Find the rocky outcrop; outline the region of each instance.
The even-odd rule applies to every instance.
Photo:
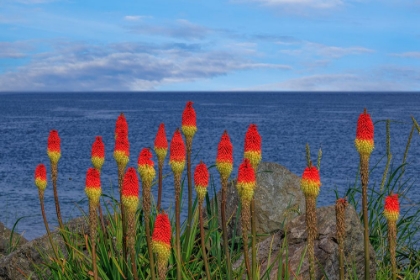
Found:
[[[309,266],[306,256],[299,270],[300,263],[306,247],[307,235],[305,219],[305,213],[290,221],[285,230],[281,230],[257,245],[258,260],[261,265],[261,275],[267,271],[267,267],[272,268],[269,271],[270,279],[277,279],[277,275],[279,266],[279,259],[282,258],[284,264],[282,269],[283,273],[287,269],[291,279],[309,279]],[[317,279],[338,279],[338,246],[336,238],[336,226],[335,205],[317,209],[317,222],[319,235],[315,242],[315,254],[317,265]],[[348,206],[346,210],[346,223],[345,260],[348,268],[346,273],[353,273],[357,274],[356,279],[364,279],[364,258],[363,227],[355,210],[352,206]],[[371,278],[375,280],[376,268],[375,254],[372,245],[370,248]],[[284,262],[287,254],[288,264]],[[235,265],[239,266],[241,259]]]
[[[259,166],[257,176],[257,184],[254,195],[255,205],[257,234],[271,234],[283,228],[283,225],[305,211],[305,203],[303,194],[300,188],[300,177],[294,174],[284,167],[276,163],[262,162]],[[235,219],[241,215],[237,213],[239,205],[239,197],[236,188],[236,180],[230,182],[228,186],[226,214],[229,221],[228,228],[230,239],[233,235],[236,224],[236,235],[241,235],[241,226],[240,219]],[[220,210],[221,198],[221,190],[217,194],[217,200],[219,211],[219,224],[221,224]],[[212,200],[213,205],[216,202]]]
[[[18,247],[22,245],[28,241],[24,238],[24,237],[19,234],[15,232],[12,235],[12,231],[6,227],[5,226],[4,224],[0,222],[0,258],[14,250],[13,249]]]
[[[0,258],[0,280],[15,280],[34,279],[38,279],[35,267],[46,261],[48,255],[53,256],[54,254],[47,235],[44,235],[43,237],[35,239],[24,244],[8,255]],[[76,218],[65,225],[71,234],[80,235],[88,234],[88,223],[86,218],[82,217],[80,218]],[[53,241],[60,249],[64,254],[66,251],[65,246],[62,238],[58,231],[54,231],[52,234]]]

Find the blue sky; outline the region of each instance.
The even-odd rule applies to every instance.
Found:
[[[107,1],[103,0],[0,0],[0,91],[137,91],[146,90],[169,91],[236,90],[295,91],[420,91],[420,1],[374,0],[139,0]]]

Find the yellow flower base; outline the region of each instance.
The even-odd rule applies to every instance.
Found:
[[[51,163],[56,164],[57,164],[61,156],[61,153],[60,152],[48,151],[47,152],[48,156],[50,159]]]
[[[355,141],[355,145],[358,152],[362,155],[370,155],[372,152],[374,148],[374,141],[372,140],[362,140],[356,139]]]
[[[253,183],[238,183],[237,186],[238,192],[241,199],[249,202],[252,200],[254,193],[255,186],[255,182],[251,182]]]
[[[203,199],[204,199],[207,192],[207,188],[202,186],[197,185],[196,187],[195,185],[195,187],[199,201],[203,201]]]
[[[160,241],[153,240],[152,243],[152,248],[153,252],[157,254],[157,258],[160,263],[162,262],[165,263],[168,261],[171,254],[171,247],[170,245]]]
[[[187,137],[193,137],[195,134],[197,130],[197,127],[195,126],[183,126],[181,127],[183,134]]]
[[[156,148],[154,149],[158,159],[161,160],[165,158],[167,154],[167,148]]]
[[[233,169],[233,164],[229,162],[217,162],[216,160],[216,166],[222,178],[227,179],[230,175]]]
[[[139,201],[138,197],[136,196],[124,196],[123,194],[122,199],[122,203],[127,210],[131,212],[136,212],[138,207]]]
[[[120,164],[124,165],[124,166],[128,164],[129,160],[129,157],[127,156],[125,152],[121,151],[115,151],[114,153],[114,157],[117,163]]]
[[[182,173],[185,167],[185,161],[180,162],[178,161],[170,161],[169,163],[172,169],[173,173],[179,174]]]
[[[47,181],[45,180],[41,180],[43,179],[36,178],[35,180],[35,184],[38,188],[39,190],[43,191],[45,190],[47,186]]]
[[[301,188],[305,196],[317,197],[319,195],[320,189],[320,185],[321,185],[319,181],[316,181],[303,179],[301,181]]]
[[[85,190],[85,192],[88,198],[89,198],[89,202],[95,205],[98,205],[101,194],[101,188],[97,187],[86,187]]]
[[[147,165],[139,165],[138,167],[138,171],[140,175],[144,185],[146,185],[150,186],[152,182],[156,175],[156,171],[155,171],[154,167]]]
[[[398,211],[394,211],[384,210],[384,215],[388,221],[397,221],[399,217],[399,213]]]
[[[99,170],[97,171],[101,170],[102,167],[104,163],[104,158],[102,157],[97,157],[93,156],[91,159],[91,161],[95,169]]]

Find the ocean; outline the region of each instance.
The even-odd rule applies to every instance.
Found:
[[[103,193],[113,195],[118,193],[116,164],[113,158],[115,121],[122,111],[125,115],[129,125],[130,159],[128,166],[137,167],[137,157],[143,147],[152,147],[159,124],[165,123],[168,142],[177,128],[181,126],[181,117],[187,101],[192,101],[196,110],[198,130],[193,141],[193,167],[201,160],[211,167],[215,162],[217,145],[224,130],[228,131],[234,147],[234,171],[231,177],[235,177],[243,154],[244,134],[251,123],[257,125],[262,138],[262,161],[279,163],[300,177],[306,165],[305,152],[306,142],[311,146],[312,158],[316,162],[318,149],[322,147],[321,176],[322,186],[317,206],[335,204],[336,190],[341,197],[355,183],[359,161],[359,157],[354,145],[356,122],[365,107],[375,123],[375,149],[370,160],[373,169],[369,187],[379,186],[386,160],[385,120],[391,119],[391,145],[393,170],[401,164],[409,133],[412,126],[411,115],[420,121],[420,95],[415,93],[391,93],[251,92],[154,92],[116,93],[0,93],[0,221],[11,229],[18,218],[17,230],[30,240],[45,234],[38,196],[38,191],[34,183],[34,171],[37,164],[45,163],[49,172],[50,165],[46,150],[49,130],[57,129],[61,138],[62,157],[59,162],[58,191],[62,215],[65,221],[83,214],[87,209],[87,200],[84,192],[86,171],[91,165],[90,158],[91,146],[97,135],[102,136],[106,149],[106,159],[101,173]],[[408,156],[405,178],[414,186],[410,192],[405,192],[401,200],[401,210],[406,211],[420,203],[419,179],[420,159],[419,135],[416,131],[412,140]],[[174,201],[173,177],[167,163],[164,172],[169,175],[164,180],[163,209],[173,209]],[[52,187],[50,180],[45,195],[47,217],[52,228],[57,226]],[[216,187],[220,188],[217,170],[213,167],[209,172],[215,176]],[[152,191],[157,200],[157,187]]]

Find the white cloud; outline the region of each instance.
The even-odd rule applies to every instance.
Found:
[[[259,3],[263,5],[274,6],[302,6],[320,9],[327,9],[336,7],[343,4],[343,1],[339,0],[245,0],[243,1],[254,2]]]
[[[0,77],[0,91],[100,91],[151,90],[161,85],[178,82],[186,82],[216,77],[236,71],[262,68],[279,69],[290,69],[286,65],[258,63],[230,51],[203,51],[198,48],[183,44],[163,45],[150,45],[125,43],[100,47],[78,44],[61,44],[53,53],[46,53],[34,56],[29,64],[21,67],[13,72],[3,73]]]
[[[136,22],[134,21],[139,21],[146,18],[152,18],[151,16],[147,16],[135,15],[128,15],[124,17],[124,20],[127,21],[131,21]]]
[[[420,58],[420,52],[416,52],[414,51],[412,52],[395,53],[391,54],[391,55],[399,57],[408,58]]]
[[[32,49],[30,43],[21,41],[19,42],[0,42],[0,59],[3,58],[22,58],[26,57],[28,51]]]

